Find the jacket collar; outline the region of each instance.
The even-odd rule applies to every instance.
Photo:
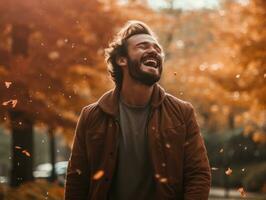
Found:
[[[108,114],[115,116],[117,116],[119,112],[119,99],[120,91],[117,87],[107,92],[98,100],[98,104],[102,110]],[[163,88],[158,84],[156,83],[154,86],[153,92],[151,98],[151,106],[154,108],[158,107],[163,101],[165,96],[165,92]]]

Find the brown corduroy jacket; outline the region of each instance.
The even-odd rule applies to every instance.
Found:
[[[149,145],[149,151],[153,166],[154,179],[156,183],[156,200],[207,200],[209,194],[211,178],[210,169],[205,147],[195,116],[194,110],[191,104],[176,98],[167,93],[156,83],[151,99],[151,111],[147,125],[147,130]],[[117,88],[108,92],[101,97],[98,102],[87,106],[82,109],[75,133],[74,141],[68,167],[65,188],[65,200],[104,200],[108,199],[108,193],[112,179],[116,166],[120,128],[118,118],[119,112],[118,108],[119,92]]]

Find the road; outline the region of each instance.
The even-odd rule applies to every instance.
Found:
[[[230,189],[228,193],[229,198],[225,198],[225,193],[226,193],[225,189],[221,188],[211,188],[209,200],[266,200],[266,194],[250,193],[245,193],[246,195],[246,197],[242,197],[238,189]]]

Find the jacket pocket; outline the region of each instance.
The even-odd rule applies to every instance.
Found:
[[[184,124],[182,124],[174,127],[168,128],[163,131],[163,133],[166,143],[167,141],[166,148],[167,147],[172,144],[175,146],[176,145],[180,145],[185,143],[185,141],[186,129]],[[168,146],[167,144],[169,144]]]
[[[105,136],[104,132],[100,132],[96,131],[97,132],[93,131],[88,131],[88,137],[90,138],[88,138],[91,142],[99,140],[104,140]]]

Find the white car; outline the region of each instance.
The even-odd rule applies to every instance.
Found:
[[[50,163],[44,163],[37,166],[33,173],[34,178],[42,178],[47,179],[51,176],[52,170],[52,164]],[[58,180],[60,184],[64,184],[64,181],[67,169],[68,161],[62,161],[55,163],[55,172],[57,176]]]

